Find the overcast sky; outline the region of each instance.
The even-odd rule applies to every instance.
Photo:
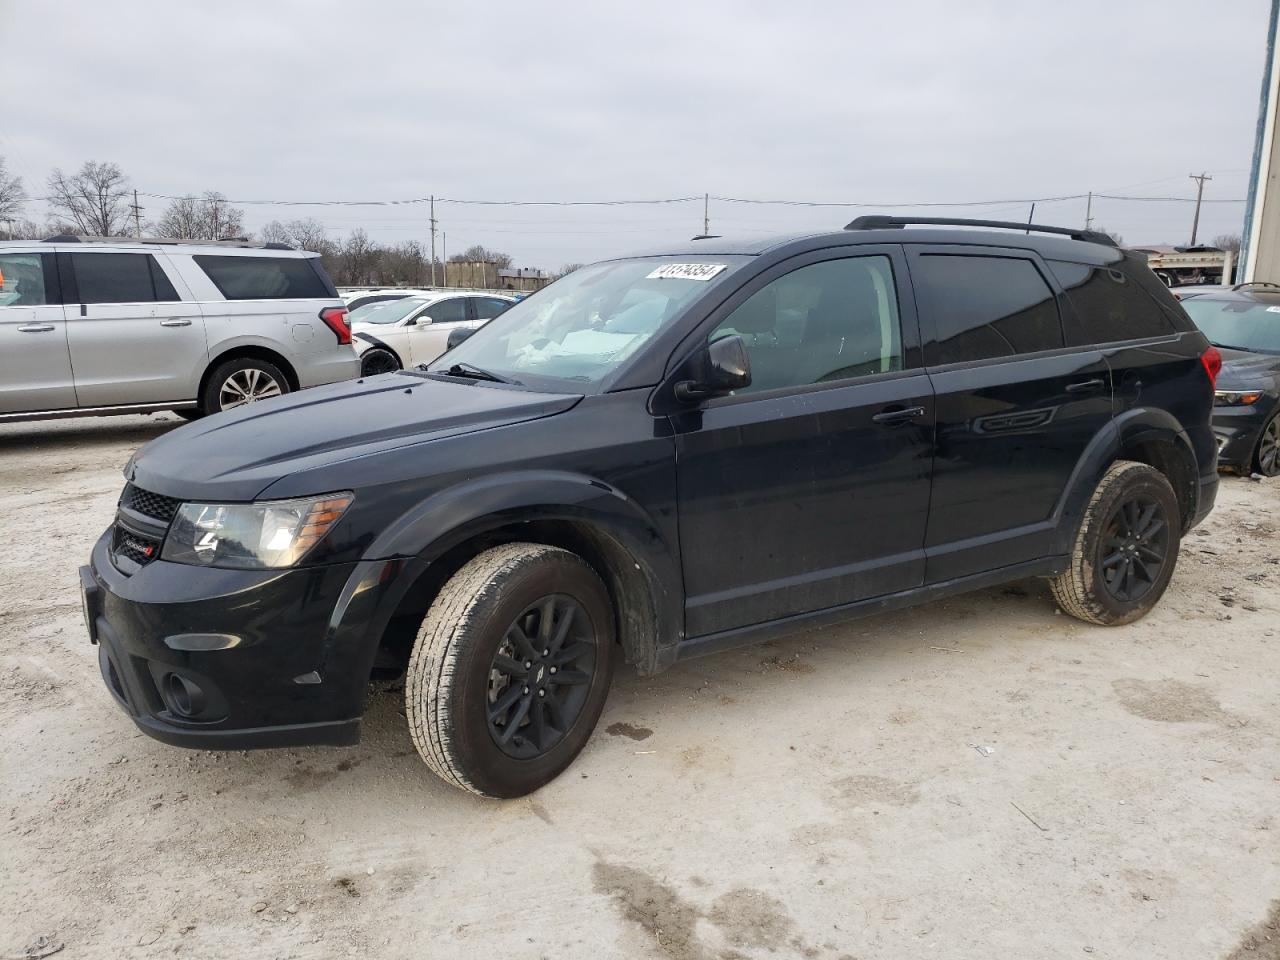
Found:
[[[1025,199],[1094,192],[1193,197],[1192,172],[1209,171],[1200,238],[1241,230],[1243,203],[1248,182],[1269,10],[1266,0],[1126,2],[811,2],[551,3],[295,2],[29,2],[0,0],[0,78],[6,91],[0,153],[36,197],[54,166],[71,172],[87,159],[117,162],[144,193],[177,195],[215,189],[236,200],[392,200],[428,196],[476,200],[617,200],[699,196],[882,203]],[[702,230],[702,201],[635,207],[492,207],[438,202],[436,213],[452,254],[475,242],[511,253],[519,264],[553,268],[690,236]],[[426,207],[289,207],[245,205],[247,226],[314,215],[337,237],[358,226],[385,242],[428,239]],[[712,233],[750,234],[839,227],[862,209],[763,206],[711,201]],[[1095,224],[1120,232],[1127,243],[1188,241],[1192,205],[1098,200]],[[1082,225],[1084,200],[1039,204],[1037,221]],[[1025,220],[1028,204],[924,212]],[[145,216],[158,217],[165,201],[144,196]]]

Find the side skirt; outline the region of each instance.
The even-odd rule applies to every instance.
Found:
[[[916,605],[937,599],[1031,577],[1056,575],[1065,570],[1070,558],[1063,556],[1054,556],[1003,567],[994,570],[868,599],[689,639],[676,648],[676,660],[680,661],[737,647],[755,644],[804,630]]]
[[[45,419],[53,419],[134,414],[144,414],[166,410],[195,409],[198,405],[196,399],[170,402],[90,407],[66,408],[53,410],[0,413],[0,423],[17,422]]]

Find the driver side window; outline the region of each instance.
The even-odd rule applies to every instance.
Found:
[[[465,299],[459,298],[454,298],[431,304],[424,313],[430,316],[433,324],[445,324],[466,322],[468,318]]]
[[[709,336],[710,342],[733,333],[743,338],[751,364],[752,384],[736,394],[752,393],[840,380],[903,369],[899,314],[890,258],[876,255],[825,261],[799,268],[762,287],[723,321]]]

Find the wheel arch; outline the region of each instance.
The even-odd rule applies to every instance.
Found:
[[[682,582],[678,563],[655,524],[636,503],[620,491],[594,478],[552,471],[523,471],[474,481],[433,495],[394,524],[365,552],[367,557],[414,557],[413,574],[380,641],[379,663],[405,656],[412,641],[406,630],[413,628],[450,577],[469,560],[490,547],[513,542],[529,542],[561,547],[581,556],[601,577],[613,601],[616,633],[626,660],[644,674],[654,673],[673,662],[682,627]]]
[[[1109,467],[1118,460],[1131,460],[1144,463],[1160,471],[1169,481],[1177,497],[1184,532],[1189,528],[1195,515],[1199,496],[1199,480],[1196,457],[1189,438],[1179,422],[1168,411],[1152,408],[1137,408],[1126,412],[1110,421],[1092,440],[1080,458],[1055,511],[1058,522],[1057,548],[1059,553],[1069,553],[1080,521],[1095,489]]]
[[[242,358],[258,359],[272,364],[280,369],[288,380],[291,392],[300,389],[300,383],[294,366],[282,353],[267,346],[256,343],[241,343],[224,347],[217,355],[212,356],[201,377],[197,394],[197,398],[203,398],[205,390],[215,370],[223,364],[229,361]]]

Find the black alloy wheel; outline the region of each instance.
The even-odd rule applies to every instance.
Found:
[[[1280,413],[1271,418],[1263,428],[1260,434],[1257,449],[1255,466],[1258,473],[1268,477],[1280,476]]]
[[[401,369],[401,365],[395,355],[388,350],[380,348],[374,348],[365,352],[361,358],[361,376],[372,376],[392,372]]]
[[[487,710],[487,725],[494,742],[503,753],[515,759],[531,759],[547,753],[561,741],[582,712],[595,671],[597,640],[590,622],[573,598],[560,593],[543,597],[528,607],[512,622],[490,664]]]
[[[1109,516],[1100,545],[1102,576],[1107,591],[1116,599],[1125,603],[1139,600],[1158,582],[1169,552],[1169,522],[1162,505],[1153,497],[1139,493],[1120,501]]]

